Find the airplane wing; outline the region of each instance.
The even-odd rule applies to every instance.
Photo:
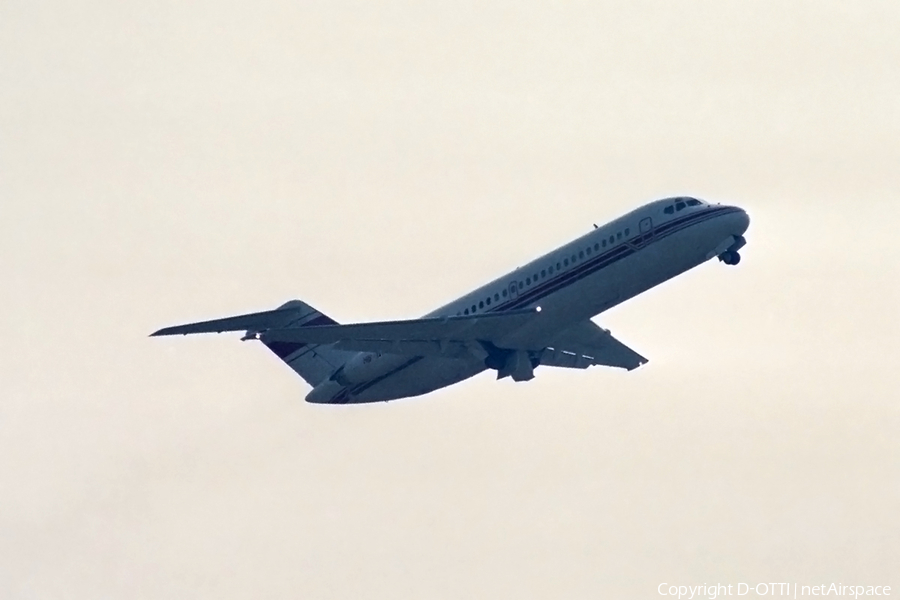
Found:
[[[311,327],[270,329],[259,334],[264,341],[334,344],[335,349],[370,352],[381,352],[425,356],[462,356],[479,340],[499,340],[507,333],[520,328],[538,316],[539,310],[526,310],[457,317],[444,317]]]
[[[266,342],[286,342],[320,344],[334,344],[335,349],[370,352],[385,352],[414,355],[461,356],[476,340],[499,340],[506,334],[519,328],[538,316],[539,308],[477,315],[427,318],[408,320],[292,327],[285,327],[297,313],[289,308],[170,327],[155,332],[150,336],[180,335],[249,330],[251,337],[257,337]]]
[[[540,365],[583,369],[593,365],[600,365],[616,367],[632,370],[648,362],[648,360],[613,337],[610,332],[587,320],[565,330],[552,338],[540,357]]]
[[[181,335],[247,330],[249,335],[267,342],[285,342],[319,344],[333,344],[335,349],[366,352],[380,352],[421,356],[458,357],[476,350],[479,341],[492,342],[501,347],[514,350],[540,351],[540,365],[577,368],[600,365],[632,369],[646,363],[646,359],[617,340],[607,331],[588,320],[550,336],[540,335],[511,347],[503,341],[507,335],[533,322],[539,315],[539,308],[464,316],[455,316],[348,324],[289,326],[299,314],[295,307],[274,310],[164,328],[151,336]]]

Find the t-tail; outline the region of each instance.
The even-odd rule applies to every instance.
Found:
[[[265,345],[313,387],[325,380],[357,353],[334,349],[332,344],[311,344],[295,342],[271,341],[262,340]],[[307,327],[311,326],[336,325],[336,321],[303,302],[299,300],[291,300],[280,306],[278,310],[293,309],[296,316],[277,325],[282,328]]]
[[[330,325],[336,325],[337,322],[300,300],[290,300],[275,310],[165,328],[155,332],[152,336],[247,330],[244,339],[258,339],[314,388],[347,362],[356,352],[335,349],[332,344],[321,344],[284,341],[266,340],[256,334],[262,331],[275,328],[297,328]]]

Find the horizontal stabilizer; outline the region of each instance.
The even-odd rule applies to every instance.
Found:
[[[262,330],[283,326],[298,316],[303,309],[292,306],[290,307],[218,319],[163,328],[151,334],[151,336],[185,335],[203,333],[219,333],[229,331]]]

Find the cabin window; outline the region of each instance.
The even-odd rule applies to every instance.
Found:
[[[602,240],[602,247],[606,247],[607,246],[607,242],[604,238],[604,240]]]
[[[502,295],[504,298],[507,297],[507,291],[505,289],[502,291]]]
[[[665,207],[664,212],[664,213],[669,214],[673,214],[674,212],[674,207],[670,205],[670,206]]]
[[[489,306],[491,303],[491,299],[489,296],[486,300],[486,304]]]
[[[569,265],[569,259],[567,258],[565,259],[564,260],[564,265],[567,266]]]
[[[612,245],[615,241],[615,237],[610,235],[609,242]]]
[[[584,251],[580,251],[578,256],[580,260],[584,258]]]
[[[529,277],[530,278],[526,278],[526,285],[530,285],[531,283],[531,278]]]
[[[617,239],[621,240],[622,236],[622,232],[618,232],[617,235]]]
[[[557,271],[561,270],[561,264],[558,262],[556,265],[556,267]]]
[[[601,246],[597,243],[595,243],[594,246],[594,251],[599,251],[600,247]]]
[[[524,288],[523,282],[519,281],[518,284],[518,289],[521,290]]]
[[[469,314],[469,310],[467,307],[464,312],[465,315],[468,315]]]
[[[547,273],[545,269],[541,271],[541,277],[542,279],[545,278]]]
[[[500,295],[495,293],[494,297],[494,301],[499,301]]]
[[[479,308],[482,309],[484,308],[484,302],[482,301],[480,301],[478,305]]]
[[[589,257],[591,255],[592,251],[591,247],[589,245],[586,249],[586,253]]]
[[[626,236],[630,234],[630,229],[628,228],[625,229],[625,234]]]
[[[471,312],[474,313],[476,312],[476,305],[473,304],[472,308],[471,306]]]
[[[548,272],[551,276],[553,274],[554,268],[552,265],[548,268]]]

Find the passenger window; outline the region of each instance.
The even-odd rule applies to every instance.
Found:
[[[621,240],[622,236],[622,232],[618,232],[617,235],[617,239]]]
[[[476,312],[476,305],[473,304],[472,308],[471,306],[471,312],[474,313]]]
[[[584,252],[582,251],[580,251],[578,256],[580,260],[584,258]]]
[[[484,308],[484,302],[482,301],[480,301],[478,305],[479,308]]]
[[[491,303],[491,299],[489,296],[486,301],[486,304],[489,306]]]
[[[665,207],[664,212],[664,213],[669,214],[673,214],[674,212],[674,207],[670,205],[670,206]]]
[[[602,240],[602,247],[606,247],[607,243],[606,239]]]
[[[556,267],[557,271],[561,270],[561,264],[558,262],[556,265]]]
[[[529,277],[530,278],[526,278],[526,285],[530,285],[531,283],[531,278]]]
[[[628,228],[625,229],[625,234],[626,236],[630,234],[630,229]]]
[[[685,202],[677,202],[675,206],[676,210],[679,211],[685,208],[686,205]]]
[[[594,245],[594,251],[599,251],[600,246],[598,245],[600,244],[596,243]]]
[[[465,315],[468,315],[469,314],[469,310],[467,307],[464,312]]]
[[[507,297],[507,292],[505,288],[502,292],[502,295],[504,298]]]
[[[499,301],[499,294],[495,294],[494,296],[494,300],[497,301]]]
[[[568,266],[569,262],[568,258],[567,258],[562,262],[564,262],[564,266]]]
[[[589,256],[592,252],[592,249],[589,245],[586,250],[586,254]]]
[[[573,265],[576,261],[576,256],[573,254],[571,258],[571,261]]]
[[[551,276],[552,275],[554,270],[553,266],[551,266],[548,268],[548,272]]]
[[[609,241],[610,244],[613,244],[615,242],[615,238],[614,236],[610,236]]]
[[[524,288],[523,282],[519,281],[521,282],[518,282],[518,289],[521,290]]]
[[[546,273],[546,269],[542,269],[541,273],[541,277],[542,279],[546,277],[547,271]]]

